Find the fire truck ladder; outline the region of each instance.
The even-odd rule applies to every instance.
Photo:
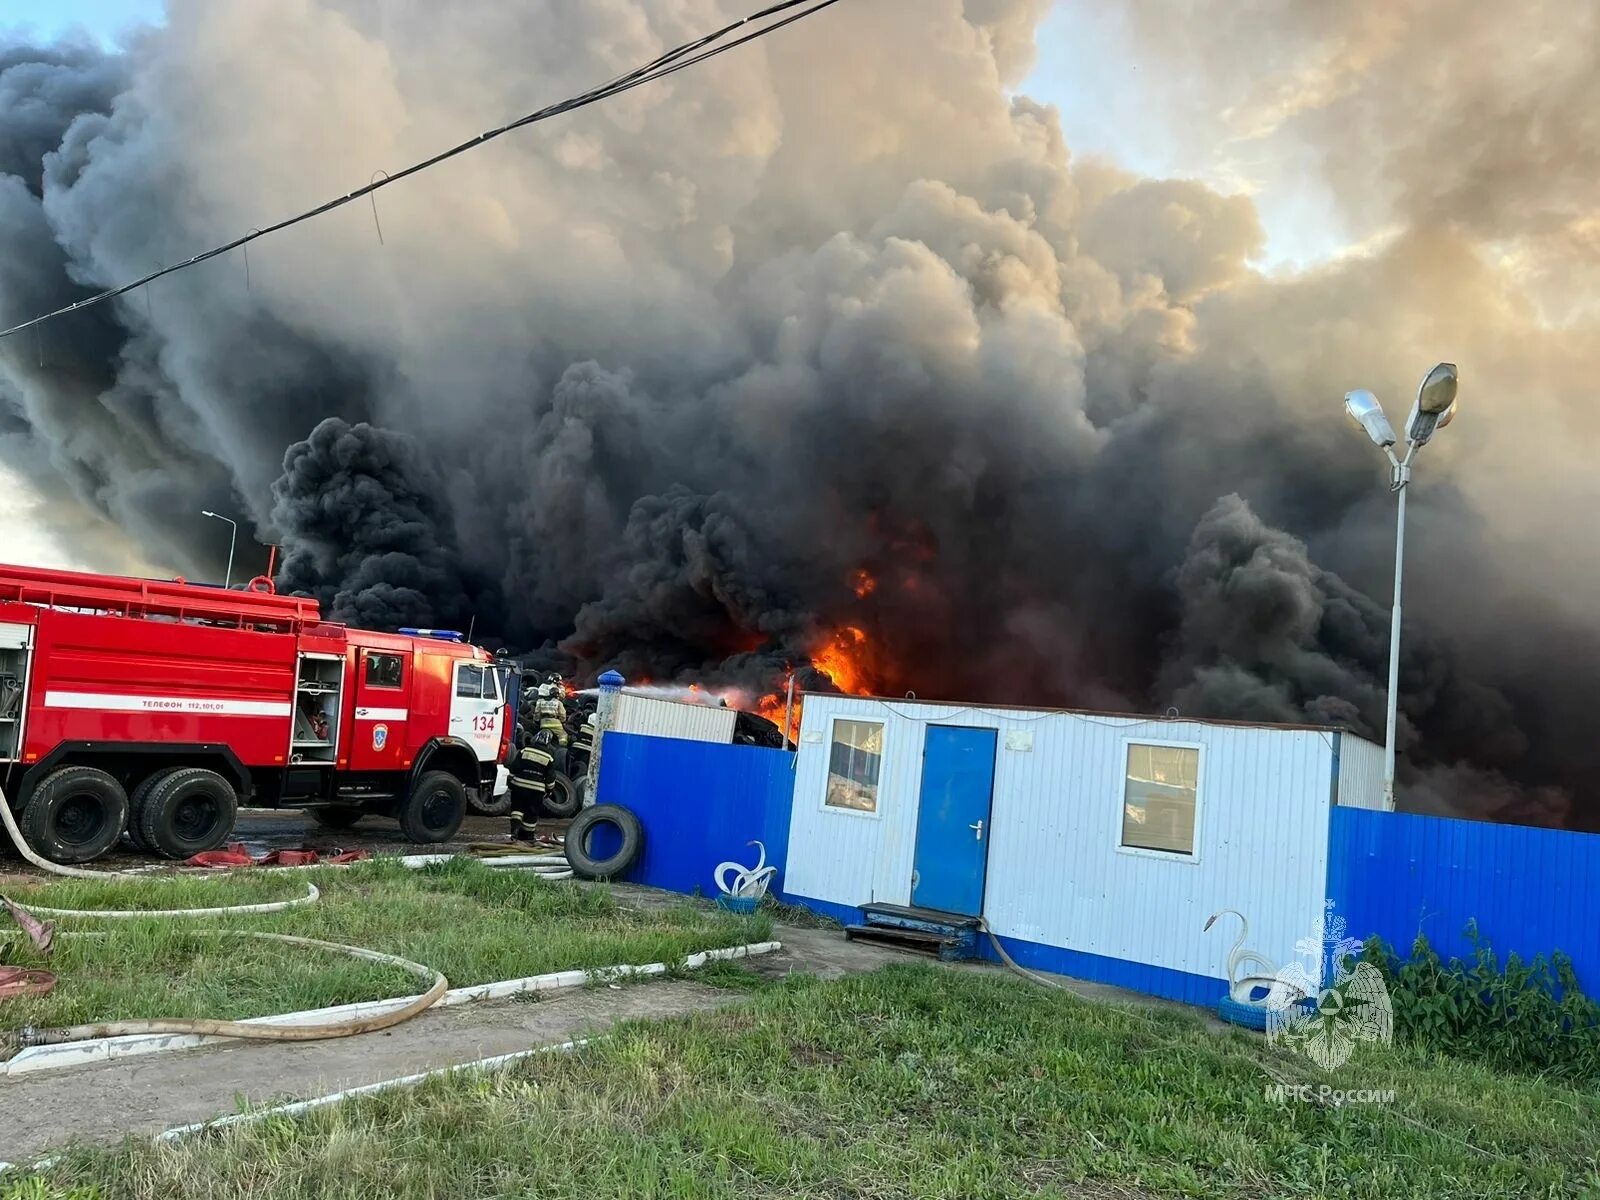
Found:
[[[0,601],[80,612],[280,632],[297,632],[323,622],[317,600],[276,594],[271,581],[260,577],[241,590],[174,580],[137,579],[0,564]]]

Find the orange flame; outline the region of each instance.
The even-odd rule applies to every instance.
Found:
[[[877,588],[877,580],[871,573],[864,568],[857,568],[852,575],[852,587],[857,597],[863,599],[871,595]]]
[[[830,679],[834,685],[847,694],[871,695],[873,674],[869,659],[871,644],[866,631],[856,626],[844,625],[825,637],[811,654],[811,665]],[[789,728],[785,728],[785,712],[788,702],[786,691],[782,689],[759,696],[749,710],[775,724],[792,743],[798,737],[803,699],[799,694],[795,695]]]
[[[846,625],[837,629],[823,645],[812,652],[812,663],[815,668],[828,676],[839,689],[848,694],[870,694],[870,668],[866,660],[869,644],[866,633],[857,626]]]

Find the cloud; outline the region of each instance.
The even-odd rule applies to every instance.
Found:
[[[1458,811],[1600,823],[1593,805],[1549,799],[1586,794],[1600,656],[1586,602],[1600,578],[1568,530],[1600,500],[1588,459],[1600,341],[1582,313],[1556,324],[1531,262],[1559,235],[1585,246],[1585,59],[1577,38],[1531,59],[1475,64],[1471,48],[1491,33],[1528,48],[1557,6],[1465,19],[1457,6],[1276,6],[1269,21],[1209,8],[1180,32],[1154,21],[1137,36],[1195,105],[1197,135],[1306,144],[1347,206],[1391,231],[1364,252],[1287,278],[1260,276],[1261,228],[1250,199],[1072,159],[1052,110],[1009,90],[1027,69],[1039,0],[886,0],[838,6],[767,41],[478,151],[381,193],[373,207],[353,205],[234,255],[48,328],[42,353],[12,344],[0,364],[0,452],[57,513],[75,554],[114,567],[104,529],[167,569],[213,570],[226,550],[190,513],[234,510],[285,551],[284,577],[347,618],[376,624],[476,622],[478,631],[567,667],[770,686],[849,627],[861,629],[866,681],[879,692],[1334,722],[1380,730],[1393,514],[1378,458],[1342,424],[1337,397],[1353,385],[1376,387],[1398,420],[1422,370],[1444,357],[1463,367],[1463,419],[1427,450],[1414,487],[1404,704],[1406,778]],[[11,45],[0,58],[0,312],[33,313],[266,223],[646,59],[735,13],[733,0],[456,6],[446,24],[422,0],[243,0],[230,6],[178,0],[166,25],[123,54]],[[1492,130],[1475,89],[1510,116]]]

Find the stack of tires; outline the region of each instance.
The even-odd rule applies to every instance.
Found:
[[[582,806],[582,793],[571,778],[556,766],[557,749],[536,742],[519,750],[508,767],[512,810],[523,815],[525,825],[538,817],[563,819],[573,817]]]

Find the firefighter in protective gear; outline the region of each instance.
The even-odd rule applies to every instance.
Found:
[[[543,811],[544,799],[548,792],[554,755],[539,746],[527,746],[517,752],[511,763],[509,783],[513,799],[511,814],[512,821],[511,836],[513,840],[531,842],[535,841],[536,825]]]
[[[558,676],[552,675],[540,686],[534,712],[537,728],[549,732],[560,746],[567,746],[568,736],[566,725],[567,714],[564,702],[564,688]]]
[[[569,751],[569,762],[581,758],[586,761],[592,754],[598,723],[598,713],[590,712],[574,734]]]

